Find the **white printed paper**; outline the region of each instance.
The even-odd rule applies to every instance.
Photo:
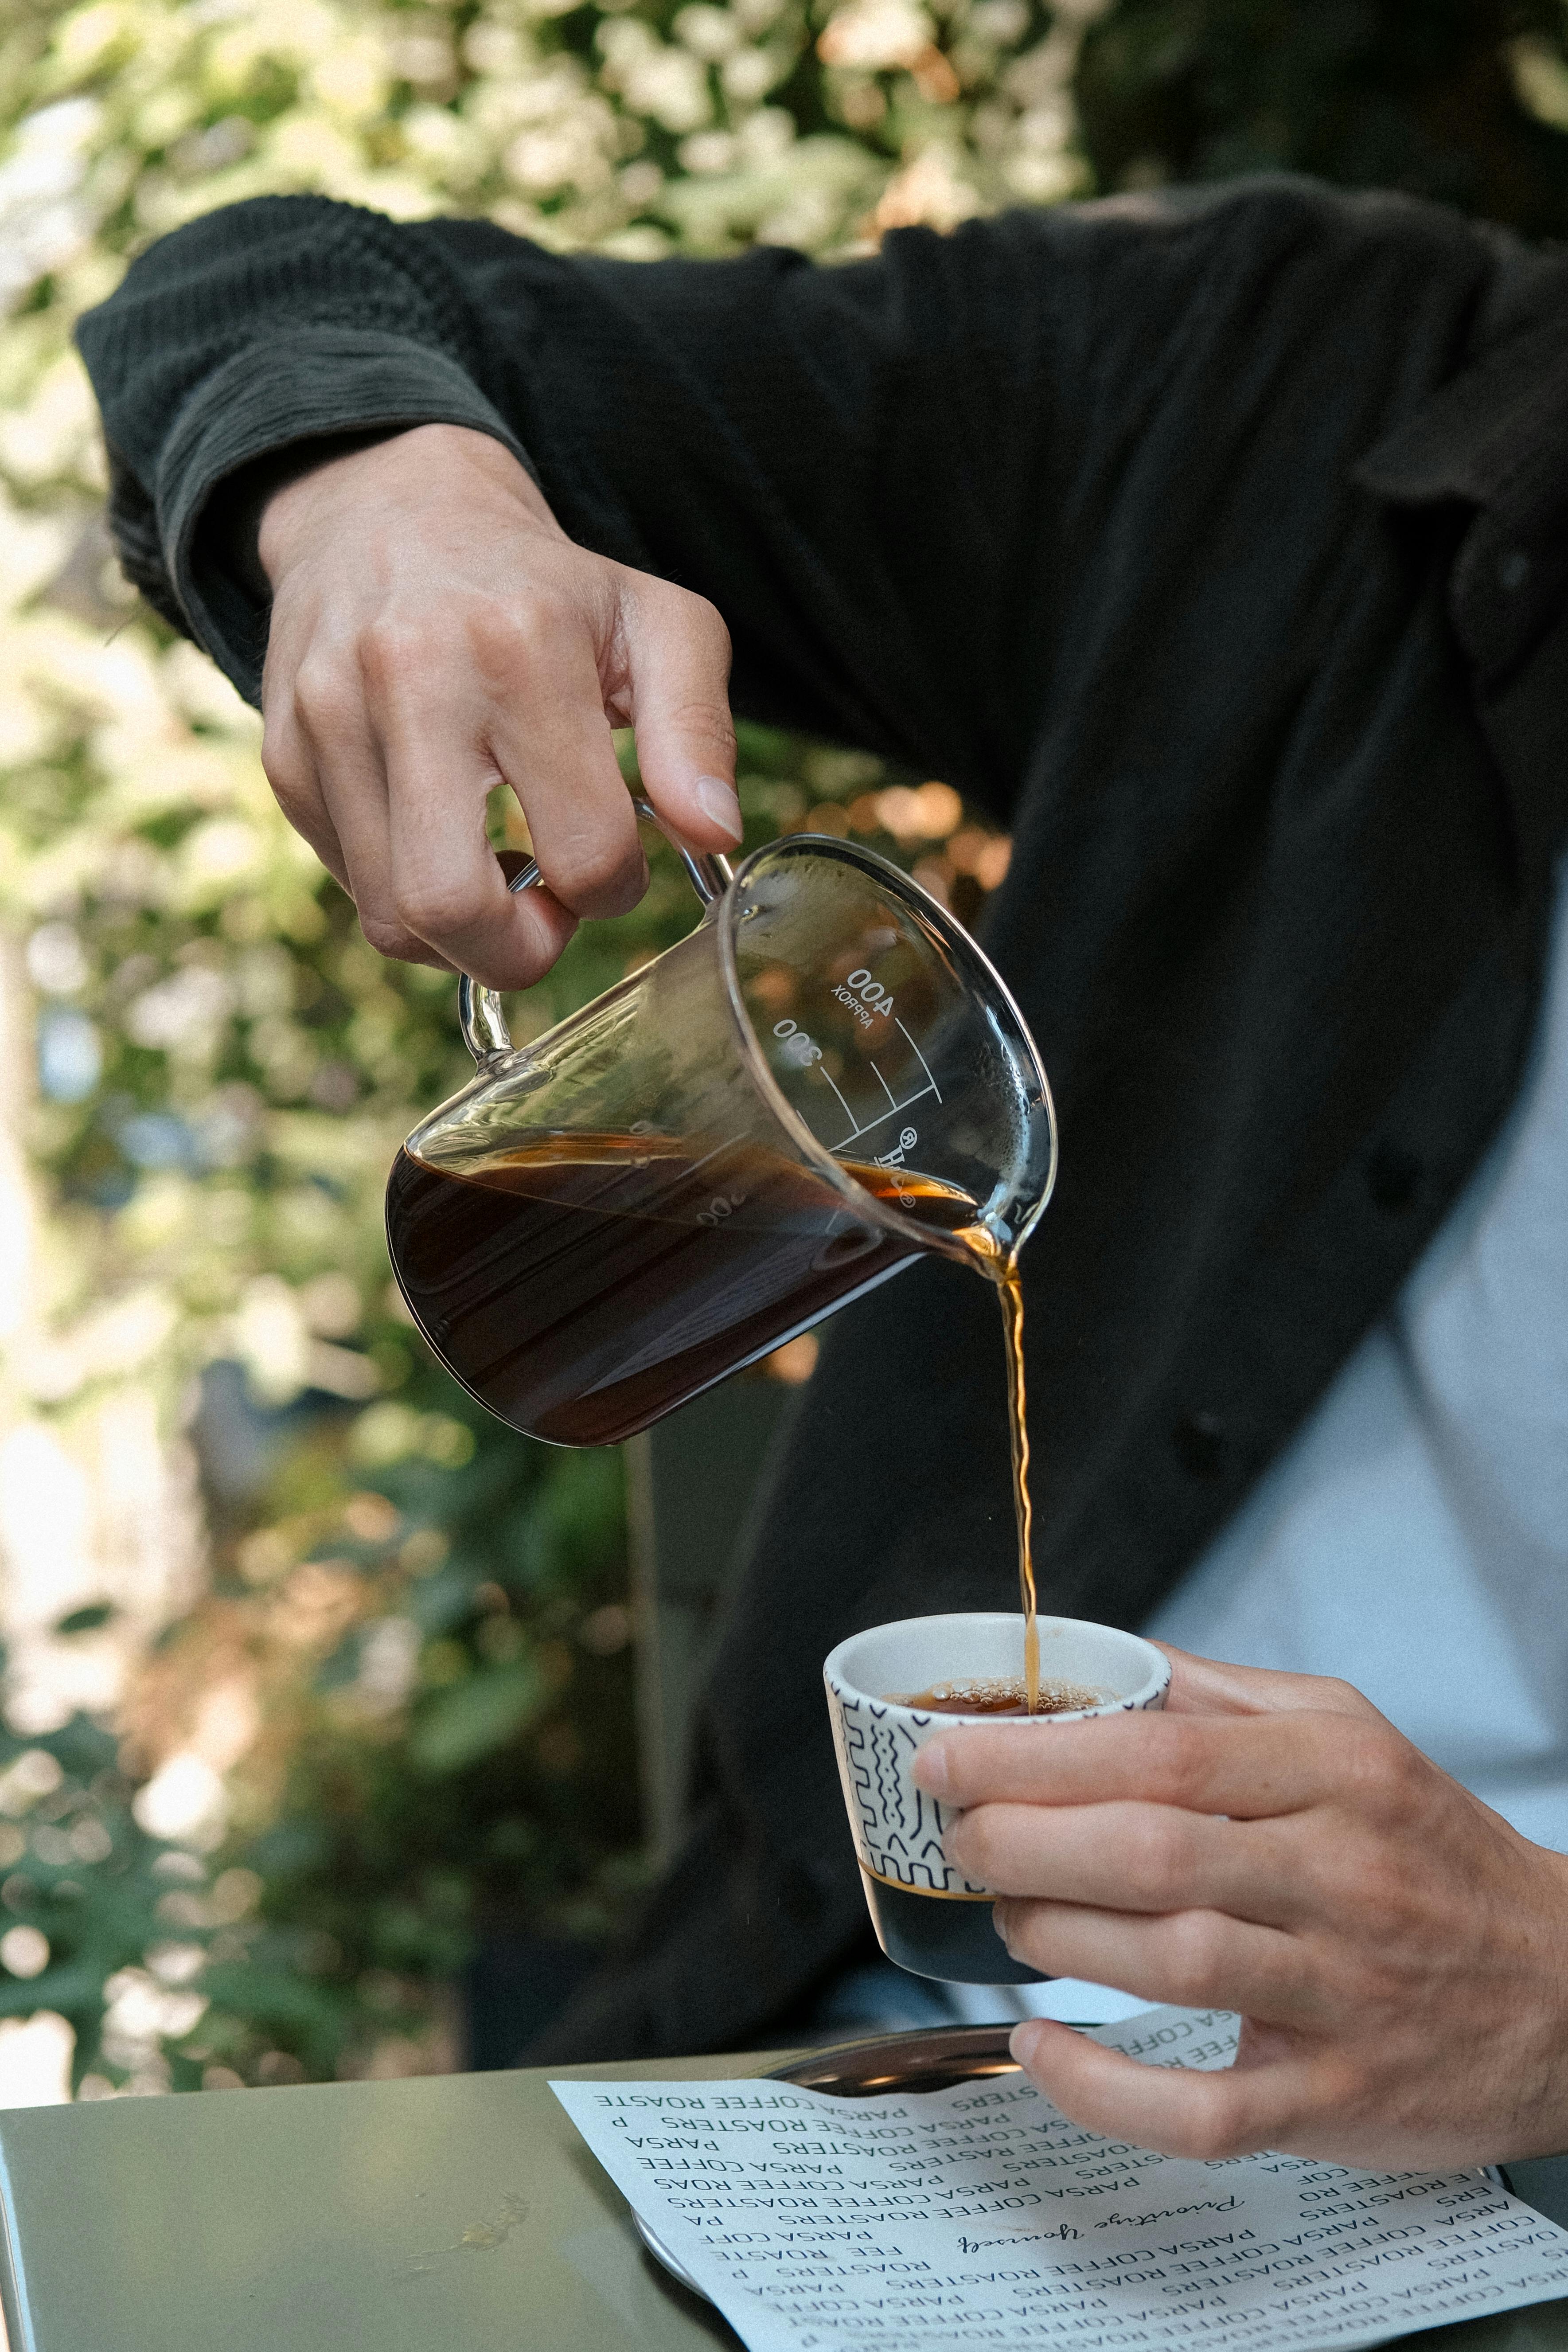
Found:
[[[774,2082],[554,2082],[552,2089],[612,2179],[756,2352],[967,2352],[983,2346],[1038,2346],[1054,2352],[1303,2352],[1375,2345],[1417,2328],[1568,2294],[1568,2236],[1480,2173],[1371,2173],[1287,2156],[1205,2161],[1166,2158],[1107,2141],[1071,2123],[1019,2074],[939,2092],[850,2100]],[[1094,2031],[1093,2039],[1146,2063],[1213,2069],[1231,2063],[1239,2023],[1225,2013],[1166,2009]]]

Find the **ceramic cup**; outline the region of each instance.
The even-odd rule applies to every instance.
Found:
[[[946,1853],[945,1835],[957,1814],[916,1787],[911,1772],[915,1753],[927,1738],[960,1724],[997,1724],[998,1718],[929,1712],[901,1704],[900,1697],[960,1680],[1017,1676],[1022,1668],[1024,1622],[1018,1612],[967,1612],[904,1619],[856,1634],[837,1646],[824,1663],[824,1677],[842,1787],[873,1927],[884,1953],[906,1971],[949,1981],[992,1985],[1042,1981],[1040,1974],[1012,1958],[994,1929],[992,1893],[967,1880]],[[1093,1706],[1010,1721],[1048,1740],[1061,1725],[1098,1715],[1163,1707],[1171,1675],[1169,1662],[1153,1644],[1124,1632],[1083,1621],[1040,1616],[1041,1684],[1070,1685],[1096,1695]]]

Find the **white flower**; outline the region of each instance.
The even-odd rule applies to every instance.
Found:
[[[789,53],[749,47],[739,50],[726,59],[720,69],[720,79],[727,97],[738,106],[753,105],[787,74],[793,60]]]
[[[147,1969],[125,1968],[113,1974],[104,1985],[106,2006],[101,2046],[111,2063],[135,2069],[152,2056],[161,2040],[179,2038],[192,2031],[209,2005],[201,1994],[167,1990]]]
[[[712,104],[706,72],[697,59],[683,50],[660,47],[640,57],[627,72],[622,87],[627,102],[639,112],[651,116],[673,134],[702,128],[711,119]]]
[[[295,1292],[277,1276],[259,1276],[246,1286],[235,1328],[235,1347],[259,1395],[268,1403],[279,1405],[290,1401],[307,1383],[310,1368],[311,1335]]]
[[[233,984],[221,973],[205,966],[193,965],[153,985],[132,1001],[126,1016],[126,1031],[132,1042],[149,1048],[172,1050],[204,1042],[233,1009]]]
[[[47,1968],[50,1958],[50,1948],[47,1937],[36,1927],[20,1923],[0,1937],[0,1965],[12,1977],[26,1979],[37,1976]]]
[[[0,168],[0,310],[6,308],[42,276],[71,259],[90,231],[90,215],[79,194],[87,169],[87,152],[100,124],[101,110],[95,100],[77,97],[41,110],[19,125],[9,157]]]
[[[70,2098],[71,2063],[75,2047],[75,2032],[66,2019],[52,2011],[39,2011],[27,2019],[11,2018],[0,2022],[0,2107],[11,2108],[68,2103]]]
[[[51,1794],[60,1786],[64,1773],[56,1758],[47,1750],[32,1748],[24,1750],[0,1776],[0,1811],[14,1817],[21,1814],[40,1797]]]
[[[694,0],[694,4],[682,7],[674,19],[673,29],[678,40],[696,57],[715,63],[730,55],[740,44],[743,37],[740,26],[728,9],[708,5],[706,0]]]
[[[174,1988],[190,1984],[200,1972],[206,1958],[204,1949],[201,1945],[186,1942],[171,1942],[148,1948],[146,1958],[149,1969],[164,1985]]]
[[[208,1852],[221,1842],[228,1822],[226,1800],[219,1777],[203,1759],[187,1751],[172,1755],[135,1795],[131,1808],[139,1825],[152,1837]]]
[[[59,996],[72,995],[85,985],[89,972],[78,931],[68,923],[58,921],[43,924],[31,935],[26,946],[26,963],[29,978],[43,993]]]
[[[934,29],[930,16],[911,0],[851,0],[849,5],[835,11],[820,38],[817,48],[822,60],[832,67],[883,71],[911,65],[933,46]]]
[[[677,152],[679,163],[684,170],[699,175],[722,173],[731,169],[736,160],[736,141],[732,134],[724,131],[710,131],[693,134],[683,142]]]
[[[377,1707],[389,1709],[401,1704],[412,1689],[417,1671],[422,1641],[421,1630],[413,1620],[396,1615],[377,1620],[366,1626],[361,1640],[360,1664],[357,1680],[359,1691]]]

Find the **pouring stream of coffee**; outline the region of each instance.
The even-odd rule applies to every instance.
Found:
[[[1024,1307],[1017,1251],[1005,1251],[987,1226],[977,1223],[962,1230],[957,1236],[972,1253],[979,1271],[995,1284],[1001,1313],[1005,1345],[1013,1495],[1018,1539],[1020,1600],[1025,1629],[1024,1680],[1026,1710],[1030,1716],[1040,1711],[1040,1664],[1036,1590],[1032,1557],[1032,1507],[1029,1479],[1030,1463],[1023,1331]]]

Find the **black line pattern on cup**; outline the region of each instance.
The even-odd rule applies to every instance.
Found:
[[[829,1684],[837,1705],[832,1711],[835,1743],[859,1860],[877,1876],[915,1893],[985,1897],[991,1890],[967,1879],[946,1856],[943,1836],[954,1813],[915,1785],[910,1770],[920,1742],[913,1734],[936,1725],[937,1717],[862,1697],[835,1680]],[[1146,1697],[1123,1700],[1119,1712],[1143,1711],[1164,1703],[1169,1674]],[[1037,1718],[1051,1726],[1085,1719],[1077,1713]]]
[[[911,1727],[928,1726],[931,1716],[894,1716],[887,1706],[862,1701],[838,1688],[836,1693],[842,1714],[843,1764],[857,1850],[862,1862],[878,1876],[916,1893],[983,1895],[987,1890],[967,1881],[946,1858],[942,1843],[946,1823],[941,1804],[915,1784],[909,1769],[919,1744]]]

